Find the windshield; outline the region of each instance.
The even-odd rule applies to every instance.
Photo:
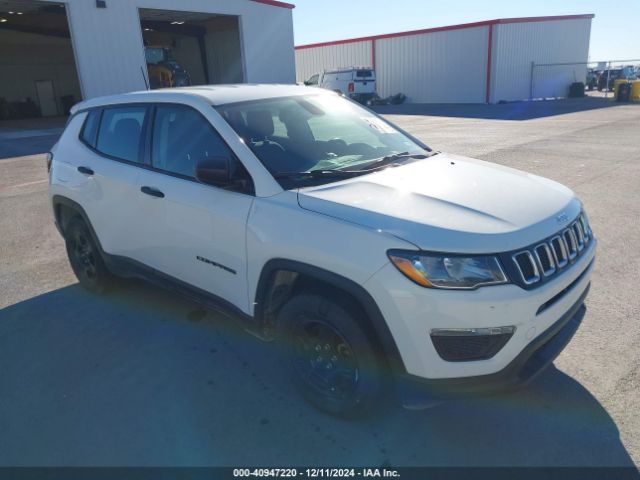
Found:
[[[431,154],[429,148],[399,131],[384,120],[365,109],[337,95],[326,95],[322,94],[268,99],[219,106],[217,109],[274,177],[286,189],[335,181],[352,173],[364,174],[377,169],[415,160]],[[309,175],[321,173],[327,175]]]

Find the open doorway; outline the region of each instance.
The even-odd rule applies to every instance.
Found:
[[[241,46],[239,18],[235,16],[193,12],[183,12],[153,9],[139,9],[149,84],[150,88],[162,88],[195,85],[237,83],[243,82],[245,77]]]
[[[27,118],[65,116],[74,104],[83,99],[71,39],[66,9],[63,3],[42,2],[35,0],[0,0],[0,69],[2,76],[0,83],[0,120]]]

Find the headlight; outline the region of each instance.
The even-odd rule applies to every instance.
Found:
[[[422,286],[432,288],[457,289],[474,289],[480,286],[502,284],[509,282],[502,269],[498,260],[495,256],[469,256],[453,255],[397,250],[389,250],[388,256],[397,269],[414,282]]]

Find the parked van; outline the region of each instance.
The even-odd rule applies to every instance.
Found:
[[[316,86],[327,89],[332,90],[345,95],[361,103],[365,103],[376,95],[376,83],[375,72],[373,68],[357,67],[346,67],[333,70],[327,70],[321,73],[311,76],[304,84],[308,86]]]

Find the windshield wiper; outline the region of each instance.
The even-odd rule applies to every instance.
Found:
[[[314,170],[297,172],[293,171],[289,172],[280,172],[274,175],[274,179],[307,178],[320,178],[324,177],[347,178],[372,173],[379,170],[388,165],[393,164],[399,160],[406,159],[426,159],[440,152],[434,151],[427,154],[411,154],[408,152],[397,153],[367,162],[364,164],[366,168],[352,169],[347,170],[339,169],[318,169]]]
[[[293,171],[289,172],[280,172],[274,175],[274,179],[306,178],[320,178],[327,177],[348,178],[354,176],[361,175],[368,172],[361,170],[357,170],[353,171],[349,170],[323,169],[319,169],[315,170],[297,172]]]
[[[438,153],[439,152],[431,152],[427,154],[412,154],[408,152],[403,152],[385,156],[378,159],[375,159],[369,162],[364,163],[364,167],[363,170],[369,170],[373,169],[405,159],[425,159],[429,157]]]

